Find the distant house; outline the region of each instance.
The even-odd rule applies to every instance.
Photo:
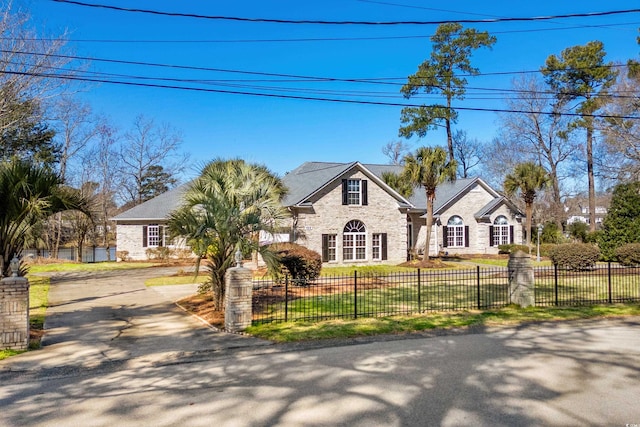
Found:
[[[289,192],[282,202],[291,214],[288,239],[321,253],[324,263],[342,265],[387,263],[394,264],[406,261],[411,254],[424,254],[426,246],[425,237],[426,195],[423,188],[416,188],[412,196],[406,199],[382,181],[383,172],[401,172],[401,166],[343,163],[307,162],[285,175],[283,181]],[[522,241],[522,214],[515,205],[478,177],[443,184],[438,187],[434,207],[435,220],[429,245],[432,256],[444,251],[450,254],[471,254],[498,253],[498,245]],[[118,251],[126,250],[133,259],[145,259],[145,248],[168,244],[163,232],[169,212],[179,206],[185,187],[180,187],[157,197],[115,217],[118,235]],[[280,234],[277,240],[282,241],[288,236]]]
[[[116,225],[116,245],[118,252],[127,251],[128,257],[134,260],[143,260],[148,259],[147,250],[160,247],[185,248],[184,242],[174,242],[169,240],[166,230],[166,224],[170,213],[181,204],[183,195],[187,188],[186,184],[163,193],[112,218]]]

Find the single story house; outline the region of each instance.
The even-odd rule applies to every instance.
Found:
[[[289,240],[321,253],[324,263],[342,265],[387,263],[394,264],[404,262],[412,255],[423,255],[426,249],[426,194],[422,187],[415,188],[412,197],[404,197],[384,182],[382,176],[384,172],[400,173],[402,166],[349,163],[307,162],[282,177],[288,192],[282,203],[290,211]],[[466,178],[438,185],[434,207],[434,223],[429,244],[429,254],[489,254],[498,252],[498,244],[522,243],[522,213],[514,204],[479,178]],[[186,187],[182,186],[161,195],[113,218],[117,225],[117,243],[119,251],[127,251],[132,259],[146,259],[145,250],[150,247],[169,244],[162,232],[168,213],[179,205],[181,196]]]

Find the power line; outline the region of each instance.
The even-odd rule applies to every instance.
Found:
[[[181,90],[199,92],[250,96],[272,98],[339,103],[362,105],[404,107],[411,107],[420,108],[426,106],[421,104],[414,104],[346,99],[327,98],[302,96],[296,95],[288,95],[227,90],[154,84],[150,83],[139,83],[99,79],[94,79],[75,76],[65,76],[53,74],[20,72],[14,71],[3,71],[8,74],[40,77],[89,82],[111,84],[129,86]],[[454,110],[466,111],[527,114],[560,115],[574,117],[585,117],[633,120],[640,120],[640,117],[603,114],[586,114],[563,112],[563,113],[540,111],[533,111],[509,109],[483,108],[477,107],[455,107]],[[447,107],[438,105],[445,109]]]
[[[76,43],[80,43],[147,44],[230,44],[271,43],[293,43],[316,42],[363,41],[388,40],[425,39],[430,39],[433,35],[403,35],[398,36],[381,36],[359,37],[327,37],[305,38],[286,38],[264,39],[203,39],[199,40],[159,39],[154,40],[144,39],[67,39],[65,40]],[[588,28],[601,28],[618,27],[628,25],[640,25],[640,22],[626,22],[624,23],[615,23],[596,25],[582,25],[553,28],[540,28],[498,31],[492,31],[491,34],[496,35],[518,33],[534,33],[552,31],[560,31],[581,29]],[[52,38],[19,38],[19,40],[34,41],[57,41],[60,39]],[[0,37],[0,40],[18,40],[16,37]],[[635,27],[632,31],[636,31]]]
[[[640,12],[640,9],[633,9],[597,12],[578,13],[532,17],[504,17],[485,19],[467,19],[424,21],[336,21],[314,20],[298,20],[242,17],[207,15],[187,13],[169,12],[147,9],[129,8],[100,4],[93,4],[72,0],[50,0],[54,2],[71,4],[79,6],[114,10],[126,12],[141,13],[164,16],[191,18],[213,20],[259,23],[292,24],[331,25],[355,25],[378,26],[415,25],[437,25],[454,22],[461,23],[486,23],[509,22],[542,21],[556,19],[567,19],[574,18],[608,16],[635,13]]]
[[[237,74],[289,78],[299,80],[312,81],[341,82],[375,84],[381,85],[402,86],[405,83],[396,83],[391,80],[407,81],[407,77],[352,78],[344,78],[317,76],[300,75],[281,73],[275,73],[208,67],[202,67],[182,65],[144,62],[92,57],[33,52],[4,50],[0,49],[0,53],[5,53],[40,56],[46,56],[74,60],[99,62],[132,65],[199,71],[207,71]],[[486,72],[481,72],[477,74],[456,74],[456,77],[477,77],[502,75],[538,74],[541,70],[536,70],[508,71]],[[590,67],[571,68],[574,70],[586,70],[596,68],[622,68],[627,66],[623,64],[607,64]]]

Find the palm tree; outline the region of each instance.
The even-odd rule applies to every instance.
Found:
[[[404,162],[404,169],[402,175],[404,179],[416,186],[421,186],[425,189],[426,195],[426,242],[425,255],[423,259],[423,265],[426,265],[429,259],[429,252],[430,242],[433,220],[433,203],[435,199],[437,186],[447,181],[455,181],[456,176],[457,164],[455,160],[447,161],[447,151],[441,147],[421,147],[416,150],[415,154],[410,154],[405,157]]]
[[[393,172],[387,172],[382,173],[381,177],[384,182],[401,195],[405,197],[410,197],[413,193],[413,186],[410,182],[406,180],[400,175]]]
[[[260,253],[269,267],[275,268],[277,264],[276,256],[265,246],[260,246],[257,237],[261,230],[272,232],[287,215],[287,211],[281,206],[281,200],[285,193],[282,181],[263,166],[246,163],[241,159],[225,160],[218,159],[211,162],[204,167],[201,174],[190,186],[184,195],[184,204],[170,215],[168,225],[171,235],[184,237],[198,258],[197,269],[202,258],[207,259],[210,270],[210,277],[215,303],[218,309],[223,309],[225,287],[224,278],[226,270],[233,265],[235,253],[239,248],[244,255],[255,251]]]
[[[512,173],[506,176],[503,185],[506,195],[511,196],[519,192],[525,204],[525,211],[526,219],[525,223],[526,241],[527,246],[530,245],[532,225],[532,217],[533,205],[538,191],[543,189],[550,183],[550,177],[546,170],[538,164],[530,162],[516,164]]]
[[[10,260],[21,253],[27,242],[30,230],[42,220],[54,214],[68,210],[78,210],[86,214],[89,212],[88,201],[76,190],[63,186],[60,177],[50,170],[27,161],[14,159],[15,160],[0,162],[0,277],[8,274]]]

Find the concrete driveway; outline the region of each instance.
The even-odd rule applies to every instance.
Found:
[[[42,349],[15,357],[0,362],[0,369],[27,370],[37,365],[40,369],[82,367],[94,367],[101,364],[134,359],[141,363],[174,358],[190,353],[269,344],[268,342],[249,337],[216,331],[178,308],[173,301],[196,292],[196,285],[154,287],[146,288],[143,282],[149,278],[173,274],[177,269],[171,268],[147,268],[142,269],[101,272],[76,272],[57,274],[52,277]]]

